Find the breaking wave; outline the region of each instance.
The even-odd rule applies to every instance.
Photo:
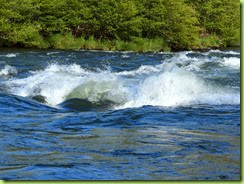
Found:
[[[17,57],[17,54],[11,53],[4,55],[0,55],[1,57],[5,57],[10,58]]]
[[[56,106],[60,104],[68,104],[73,103],[73,99],[81,99],[80,104],[87,104],[91,103],[100,107],[99,104],[104,104],[108,102],[113,104],[113,108],[123,108],[138,107],[146,105],[171,107],[184,106],[203,104],[219,105],[224,104],[240,104],[240,94],[238,86],[231,87],[227,84],[225,85],[216,83],[204,77],[204,75],[198,75],[198,71],[206,71],[215,75],[215,68],[222,68],[223,72],[226,67],[233,70],[240,69],[240,59],[237,57],[191,57],[192,52],[181,52],[168,59],[165,59],[157,65],[143,65],[136,69],[129,71],[113,72],[109,70],[102,70],[91,71],[83,68],[77,64],[62,65],[57,63],[49,65],[43,70],[35,71],[31,71],[31,75],[25,78],[12,78],[6,81],[5,84],[12,94],[37,99],[52,106]],[[7,75],[10,73],[17,73],[15,68],[8,65],[0,71],[0,75]]]
[[[45,70],[37,71],[32,72],[32,75],[26,78],[20,79],[12,79],[7,82],[7,86],[9,86],[12,93],[18,95],[28,97],[33,97],[39,95],[45,97],[45,101],[50,105],[54,106],[68,99],[75,98],[87,99],[92,102],[96,102],[108,99],[116,102],[120,102],[123,95],[123,89],[119,81],[118,77],[114,75],[108,71],[100,72],[90,72],[83,69],[77,64],[67,65],[63,65],[53,64],[48,66]]]
[[[230,67],[236,69],[240,69],[240,59],[235,57],[231,57],[229,58],[224,58],[223,62],[223,66],[224,65],[228,67]]]
[[[5,65],[5,67],[4,68],[0,70],[0,76],[7,76],[11,74],[17,74],[17,69],[14,67],[9,65]]]
[[[225,88],[223,88],[206,83],[206,82],[198,77],[193,73],[180,69],[173,69],[175,70],[165,72],[155,76],[152,76],[144,80],[138,87],[138,91],[136,95],[122,106],[123,108],[132,107],[139,107],[144,105],[161,106],[173,107],[178,106],[186,106],[198,104],[211,104],[215,105],[228,104],[239,104],[239,97],[238,92]]]

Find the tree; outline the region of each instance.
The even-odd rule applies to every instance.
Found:
[[[172,48],[177,49],[189,49],[197,43],[199,34],[198,19],[198,14],[193,7],[192,7],[188,5],[182,0],[163,0],[165,7],[164,17],[165,25],[163,29],[163,35],[166,40]]]
[[[233,42],[239,42],[240,40],[240,1],[236,0],[188,0],[188,3],[190,3],[194,4],[197,11],[199,12],[200,16],[199,18],[201,27],[205,29],[205,33],[206,32],[210,34],[213,33],[218,35],[226,45],[227,45]]]
[[[165,20],[164,21],[165,17],[166,8],[163,0],[148,0],[140,2],[143,4],[143,8],[141,8],[140,15],[142,16],[143,26],[143,36],[149,38],[162,37],[164,34]]]

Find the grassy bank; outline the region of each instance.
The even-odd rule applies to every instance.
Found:
[[[85,39],[82,37],[77,38],[72,35],[72,32],[67,34],[56,34],[49,37],[45,38],[37,34],[21,43],[17,44],[15,46],[26,48],[36,48],[45,49],[49,48],[53,49],[72,50],[93,50],[116,51],[124,51],[145,52],[152,51],[157,52],[161,51],[168,52],[174,50],[162,38],[149,39],[147,38],[134,38],[131,42],[120,40],[99,40],[92,37]],[[207,35],[207,36],[199,38],[198,42],[197,42],[188,50],[198,50],[210,48],[219,48],[224,46],[220,38],[215,35]]]
[[[70,33],[67,34],[57,34],[49,37],[45,39],[41,37],[36,37],[36,38],[35,42],[33,39],[28,42],[28,41],[23,44],[23,43],[19,46],[23,47],[30,48],[41,48],[39,49],[46,48],[58,49],[69,50],[79,50],[83,49],[88,50],[101,50],[110,51],[108,50],[115,51],[133,51],[137,52],[158,51],[170,51],[170,48],[164,40],[159,38],[152,39],[142,38],[136,38],[129,42],[120,40],[98,40],[91,36],[87,40],[82,37],[77,38],[75,37]]]

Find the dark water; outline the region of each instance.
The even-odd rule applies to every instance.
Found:
[[[240,180],[240,50],[212,50],[204,52],[154,53],[139,54],[130,52],[118,52],[27,50],[2,50],[0,56],[0,178],[6,180],[25,180],[29,179],[48,180],[59,180],[70,179],[87,180],[91,179],[114,180]]]

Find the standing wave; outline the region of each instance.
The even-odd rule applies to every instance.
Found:
[[[167,71],[157,75],[147,78],[138,86],[138,90],[136,95],[130,100],[123,105],[122,108],[133,107],[139,107],[144,105],[161,106],[173,107],[180,106],[186,106],[200,104],[209,104],[213,105],[230,104],[240,104],[240,97],[237,91],[230,89],[214,85],[206,82],[202,79],[198,77],[193,73],[182,69],[177,68],[170,71]]]
[[[138,107],[146,105],[171,107],[195,105],[196,104],[209,104],[213,105],[230,104],[240,104],[240,98],[239,91],[225,86],[221,86],[214,83],[208,82],[198,76],[186,67],[173,66],[164,63],[156,66],[142,66],[136,70],[125,72],[120,72],[114,73],[109,70],[99,71],[92,71],[86,70],[75,64],[67,65],[51,64],[46,69],[38,71],[33,71],[29,77],[20,79],[16,78],[7,80],[5,83],[12,94],[35,99],[36,95],[44,98],[43,102],[45,102],[51,106],[56,106],[70,99],[84,99],[88,101],[86,103],[101,104],[105,102],[112,102],[113,108],[118,109],[123,108]],[[79,104],[84,104],[83,101]]]
[[[87,99],[94,103],[99,103],[99,101],[108,100],[113,101],[120,104],[122,100],[119,98],[124,98],[123,82],[118,81],[120,80],[118,76],[114,75],[110,71],[93,72],[82,69],[79,65],[75,64],[70,65],[66,65],[50,64],[45,70],[37,71],[33,71],[31,76],[21,79],[11,79],[6,82],[6,84],[10,90],[11,93],[16,95],[33,98],[40,96],[45,98],[46,103],[52,106],[55,106],[69,99],[74,98]]]

